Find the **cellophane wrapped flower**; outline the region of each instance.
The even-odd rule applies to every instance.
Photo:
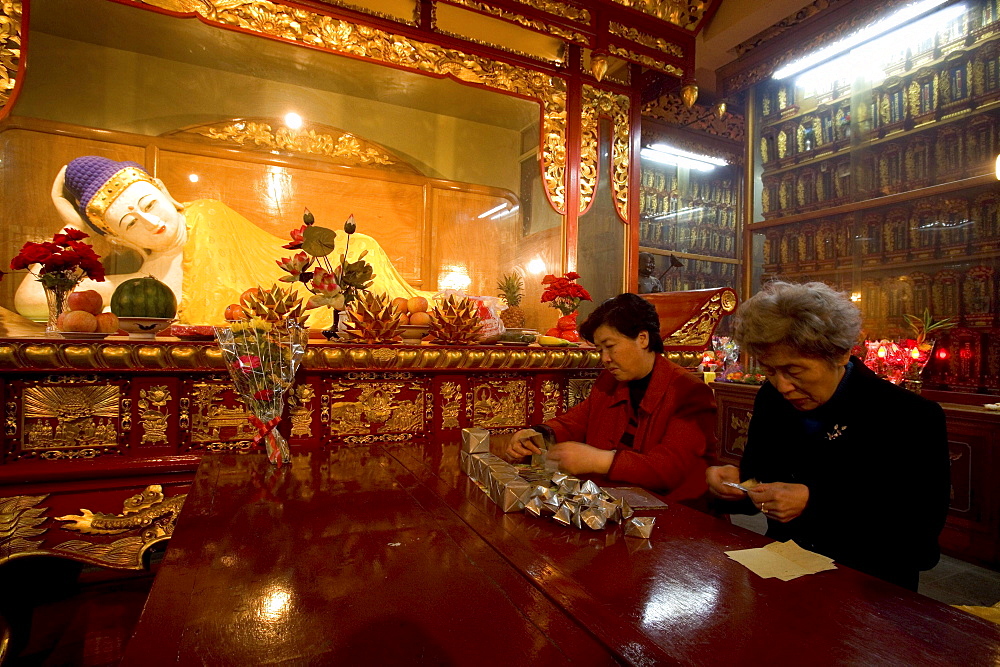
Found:
[[[580,285],[574,282],[581,277],[575,272],[570,271],[559,278],[550,274],[543,277],[542,284],[546,287],[541,297],[541,302],[546,303],[558,309],[564,317],[576,311],[582,300],[592,301],[591,295]]]
[[[250,413],[250,421],[259,430],[251,444],[264,441],[268,458],[274,466],[291,462],[288,443],[276,428],[281,419],[284,393],[293,385],[295,373],[301,362],[307,346],[308,332],[291,319],[271,323],[257,316],[246,321],[235,322],[229,327],[215,327],[215,334],[235,388]]]

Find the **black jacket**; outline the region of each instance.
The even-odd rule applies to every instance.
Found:
[[[810,435],[801,414],[769,384],[763,385],[757,394],[741,468],[741,479],[754,478],[761,482],[801,483],[809,487],[809,500],[803,515],[785,524],[769,519],[767,535],[782,542],[791,539],[804,548],[821,553],[845,565],[897,583],[916,580],[917,571],[932,568],[939,560],[938,536],[944,524],[950,498],[950,475],[945,415],[939,405],[877,377],[860,360],[852,357],[853,368],[835,396],[808,415],[822,425]]]

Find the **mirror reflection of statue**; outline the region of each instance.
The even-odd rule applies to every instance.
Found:
[[[282,247],[289,241],[269,234],[220,201],[204,199],[182,204],[172,198],[163,183],[134,162],[118,162],[95,155],[74,159],[58,173],[51,190],[51,198],[65,225],[104,236],[111,244],[136,251],[143,261],[135,273],[109,273],[103,283],[86,280],[77,288],[100,291],[107,305],[115,288],[128,279],[152,275],[170,286],[179,299],[178,321],[190,324],[223,324],[223,310],[251,286],[270,286],[285,274],[275,262],[294,253]],[[393,266],[386,253],[372,237],[355,232],[351,239],[351,260],[367,249],[365,260],[372,265],[377,278],[372,290],[386,293],[392,298],[428,295],[411,287]],[[47,317],[47,305],[41,285],[28,275],[15,294],[15,309],[24,316],[42,321]],[[310,320],[311,326],[326,326],[333,316],[320,308]],[[333,256],[340,257],[347,234],[338,234]]]
[[[664,291],[661,281],[654,275],[656,270],[654,254],[646,252],[639,252],[638,272],[639,276],[638,283],[638,290],[640,294],[647,293],[661,292]]]

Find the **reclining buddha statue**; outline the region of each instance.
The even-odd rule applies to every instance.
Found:
[[[178,322],[189,324],[223,324],[226,305],[238,302],[241,294],[252,286],[268,287],[286,274],[275,261],[295,253],[282,247],[289,242],[264,231],[219,200],[203,199],[181,204],[174,199],[161,181],[134,162],[118,162],[102,157],[88,156],[75,159],[61,169],[52,186],[51,197],[66,226],[102,235],[112,244],[132,249],[143,259],[140,267],[132,273],[108,273],[105,282],[84,281],[77,289],[98,290],[108,304],[115,288],[128,279],[151,275],[168,284],[179,298]],[[415,289],[395,269],[383,248],[370,236],[355,232],[351,237],[349,260],[355,260],[363,251],[376,276],[371,290],[396,298],[429,294]],[[47,315],[46,299],[40,284],[28,275],[15,293],[15,308],[21,315],[43,321]],[[325,309],[317,309],[309,320],[310,327],[328,326],[333,316]],[[344,250],[347,234],[338,234],[331,257],[340,257]]]

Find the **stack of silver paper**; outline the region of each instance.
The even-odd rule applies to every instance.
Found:
[[[462,431],[463,440],[460,455],[461,470],[471,477],[504,512],[518,511],[524,508],[525,502],[529,499],[532,487],[530,483],[519,476],[517,468],[489,452],[489,432],[484,429],[468,428]]]

